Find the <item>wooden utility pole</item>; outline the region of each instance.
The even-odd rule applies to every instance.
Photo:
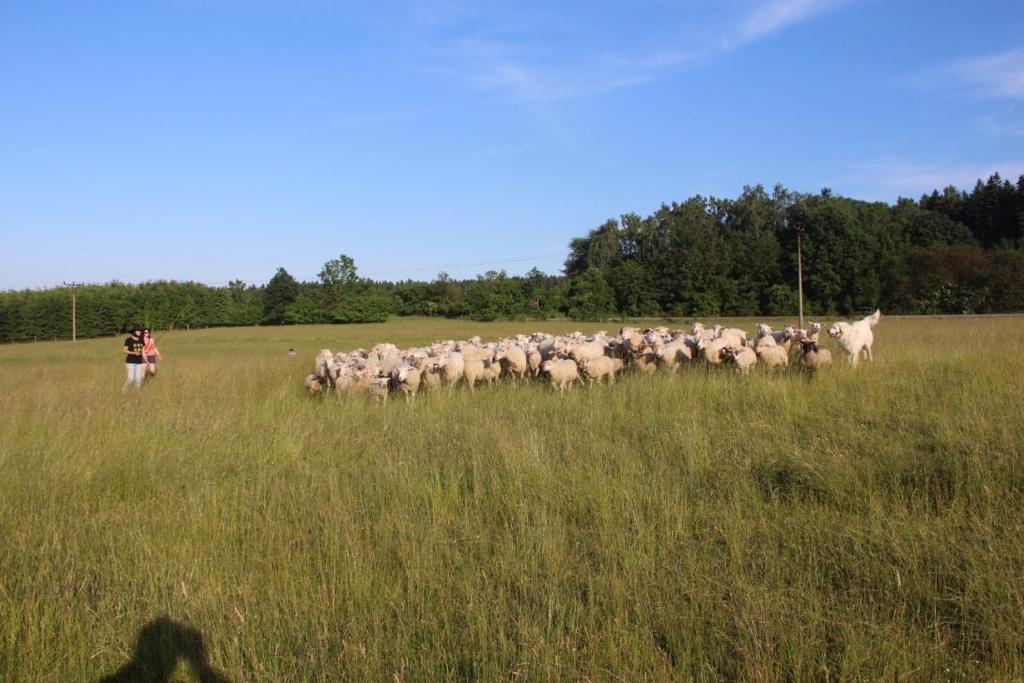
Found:
[[[69,287],[71,290],[71,306],[72,338],[72,342],[76,343],[77,332],[76,307],[76,294],[75,289],[84,283],[68,282],[64,281],[64,285]]]
[[[805,329],[804,324],[803,294],[802,283],[802,236],[803,230],[798,225],[797,230],[798,264],[798,292],[799,314],[799,329]]]

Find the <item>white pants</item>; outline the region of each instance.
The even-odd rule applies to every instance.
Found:
[[[145,364],[125,363],[127,374],[127,379],[122,389],[127,389],[129,385],[134,385],[136,389],[141,388],[145,374]]]

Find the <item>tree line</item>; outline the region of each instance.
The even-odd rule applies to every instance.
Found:
[[[493,270],[468,280],[455,280],[443,272],[431,281],[381,282],[359,277],[355,262],[345,254],[326,262],[315,281],[300,282],[280,267],[266,285],[256,286],[236,280],[221,288],[192,282],[157,281],[134,284],[114,282],[76,288],[77,335],[84,337],[118,334],[135,320],[158,329],[258,325],[378,322],[394,315],[464,317],[479,320],[510,319],[660,317],[794,315],[797,309],[797,238],[802,242],[805,312],[814,316],[847,315],[878,308],[891,313],[972,313],[1024,311],[1024,175],[1015,184],[995,174],[968,193],[951,186],[914,200],[901,198],[893,205],[838,196],[827,189],[815,194],[795,193],[777,185],[770,193],[762,186],[746,187],[736,199],[694,196],[681,203],[664,204],[650,215],[625,214],[571,240],[563,275],[549,275],[535,269],[520,277]],[[70,337],[70,300],[68,289],[0,291],[0,341]]]
[[[792,315],[797,309],[797,238],[802,235],[805,310],[814,315],[844,315],[877,308],[893,313],[970,313],[1024,311],[1024,290],[1019,276],[1024,270],[1024,175],[1014,184],[994,175],[968,193],[949,186],[917,200],[901,199],[892,205],[837,196],[827,189],[813,195],[790,192],[778,185],[770,194],[761,186],[746,188],[737,199],[693,197],[680,204],[663,205],[647,218],[629,213],[571,241],[565,272],[569,284],[566,313],[574,317],[633,316]]]

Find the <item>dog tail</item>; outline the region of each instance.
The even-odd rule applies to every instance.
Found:
[[[871,328],[875,327],[878,323],[881,315],[880,310],[876,309],[874,313],[866,318],[865,319],[868,323]]]

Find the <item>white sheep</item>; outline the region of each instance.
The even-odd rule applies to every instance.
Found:
[[[769,368],[783,368],[788,366],[789,360],[789,355],[783,347],[775,344],[773,339],[771,344],[759,347],[755,351],[760,362]],[[770,336],[763,339],[772,339]]]
[[[518,346],[510,346],[498,350],[493,359],[499,363],[503,373],[507,376],[515,380],[521,379],[525,376],[529,369],[527,354]]]
[[[343,364],[339,373],[334,382],[335,390],[339,392],[353,386],[358,382],[360,370],[357,365],[350,363]]]
[[[759,351],[762,349],[770,347],[779,347],[774,337],[770,334],[756,337],[753,342],[753,347],[755,351]]]
[[[724,328],[717,325],[715,326],[716,338],[724,340],[731,346],[739,347],[747,345],[747,335],[745,331],[737,328]]]
[[[481,381],[485,381],[489,384],[492,384],[499,379],[502,373],[502,365],[497,361],[493,359],[486,359],[482,361],[483,365],[483,371],[480,377]]]
[[[537,377],[540,373],[541,365],[543,361],[543,357],[539,349],[536,345],[531,344],[526,351],[526,356],[529,374],[533,377]]]
[[[734,346],[730,345],[721,349],[720,353],[722,361],[727,361],[733,363],[741,374],[748,374],[751,368],[755,366],[757,362],[757,356],[752,348],[745,346]]]
[[[771,327],[763,323],[758,323],[754,341],[754,345],[755,351],[766,347],[779,345],[779,341],[775,336]]]
[[[403,364],[393,369],[390,376],[391,384],[402,391],[405,397],[407,402],[414,401],[416,394],[421,382],[421,373],[419,369],[407,364]]]
[[[757,335],[758,340],[770,336],[776,344],[782,346],[789,351],[796,336],[796,331],[794,327],[790,325],[785,326],[781,331],[773,331],[771,327],[766,324],[762,323],[757,325],[758,329]]]
[[[640,351],[646,343],[643,333],[634,327],[625,326],[620,329],[617,335],[612,338],[614,342],[615,346],[621,347],[625,353],[636,353]]]
[[[436,390],[442,385],[443,379],[443,370],[438,364],[437,359],[431,359],[424,367],[421,371],[421,375],[420,379],[422,388],[426,390]]]
[[[661,364],[675,373],[680,365],[693,360],[694,350],[694,346],[690,338],[681,335],[656,351],[656,355]]]
[[[325,348],[318,353],[315,360],[315,374],[324,380],[328,385],[333,386],[341,370],[341,365],[336,357],[330,350]]]
[[[548,377],[552,387],[561,392],[568,386],[580,379],[577,363],[571,359],[554,359],[543,362],[542,370]]]
[[[658,358],[656,353],[653,349],[647,348],[641,352],[630,357],[630,361],[631,367],[643,374],[651,375],[656,374],[658,367]]]
[[[471,392],[475,392],[475,384],[484,378],[485,370],[484,361],[480,359],[467,360],[464,366],[464,376],[467,384]]]
[[[456,347],[462,355],[466,362],[479,360],[480,361],[493,359],[494,351],[489,347],[476,344],[460,344]],[[479,339],[477,336],[473,339]]]
[[[370,396],[382,402],[386,402],[389,392],[389,379],[386,377],[376,377],[368,380],[364,386]]]
[[[603,356],[602,357],[585,361],[580,367],[588,382],[600,382],[601,378],[608,377],[608,384],[614,384],[616,374],[622,370],[624,362],[620,359]]]
[[[696,322],[692,327],[691,332],[694,337],[698,339],[703,339],[707,341],[710,341],[716,338],[717,329],[707,330],[703,324],[704,323]]]
[[[579,344],[569,347],[568,351],[571,358],[578,363],[588,360],[596,359],[605,355],[606,346],[603,341],[594,341],[583,344]]]
[[[464,377],[465,369],[465,360],[462,354],[458,352],[452,352],[436,361],[441,370],[441,374],[445,384],[449,386],[454,386]]]
[[[697,341],[697,347],[704,361],[712,365],[719,365],[722,361],[721,351],[730,345],[722,339],[716,339],[708,340],[705,336],[700,336]]]
[[[541,356],[542,361],[548,360],[554,357],[565,347],[562,341],[553,337],[542,339],[538,344],[537,349]]]
[[[307,391],[312,395],[321,395],[326,392],[327,384],[326,379],[316,374],[309,374],[304,379],[304,385]]]

